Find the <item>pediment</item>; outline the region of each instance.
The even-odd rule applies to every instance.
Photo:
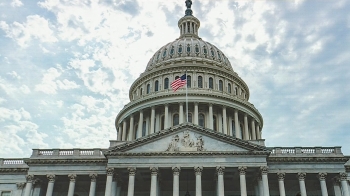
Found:
[[[111,147],[104,155],[110,155],[124,153],[153,153],[182,152],[186,153],[191,152],[203,153],[208,152],[222,152],[220,153],[230,152],[245,153],[254,151],[261,152],[267,152],[268,150],[266,147],[251,143],[247,141],[236,138],[208,129],[189,123],[178,125],[161,131],[118,146]]]

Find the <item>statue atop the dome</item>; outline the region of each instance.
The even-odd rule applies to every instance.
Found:
[[[191,9],[192,1],[190,0],[186,0],[185,3],[186,3],[186,7],[189,9]]]
[[[191,0],[187,0],[185,1],[186,5],[187,8],[185,12],[185,16],[192,16],[193,11],[191,10],[192,2]]]

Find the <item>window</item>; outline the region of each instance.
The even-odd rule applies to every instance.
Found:
[[[179,45],[178,52],[180,55],[182,52],[182,45]]]
[[[189,44],[187,46],[187,53],[190,53],[191,52],[191,48]]]
[[[202,114],[199,114],[199,119],[198,117],[199,122],[199,126],[200,126],[204,127],[205,125],[205,121],[204,114],[200,113]]]
[[[209,88],[212,89],[213,89],[213,78],[210,77],[209,80]]]
[[[220,59],[221,61],[221,56],[219,51],[217,51],[219,61]]]
[[[173,117],[173,126],[180,124],[179,123],[179,114],[174,114]]]
[[[155,92],[159,91],[158,90],[159,82],[157,79],[155,82]]]
[[[228,93],[231,94],[231,84],[229,82],[228,87]]]
[[[197,44],[195,47],[195,52],[198,56],[199,52],[199,48]]]
[[[142,136],[146,136],[146,121],[143,121],[142,128]]]
[[[175,80],[179,78],[179,76],[177,76],[176,75]]]
[[[187,75],[187,88],[191,88],[191,76]]]
[[[161,130],[164,130],[165,117],[163,115],[161,118]]]
[[[170,79],[166,78],[164,80],[164,89],[168,89],[169,87],[169,80]]]
[[[170,51],[170,56],[173,56],[174,52],[174,47],[173,45]]]
[[[198,88],[203,88],[203,85],[202,76],[198,76]]]
[[[238,88],[236,86],[235,88],[234,92],[235,90],[234,94],[237,95],[238,93]]]
[[[11,191],[3,191],[2,193],[1,191],[1,196],[10,196],[11,195]]]
[[[192,114],[190,113],[188,113],[188,122],[192,123]]]
[[[214,59],[215,56],[214,51],[211,47],[211,55]]]
[[[142,96],[143,90],[143,88],[140,88],[140,96]]]
[[[147,94],[151,93],[150,92],[150,84],[147,84]]]
[[[203,50],[203,52],[206,57],[208,52],[206,47],[204,45]]]
[[[217,131],[217,121],[216,123],[217,119],[216,121],[216,116],[213,116],[213,130],[216,131]]]
[[[221,80],[219,80],[219,91],[223,91],[223,81]]]
[[[157,59],[156,59],[158,62],[160,55],[160,51],[157,56]]]
[[[163,58],[167,57],[166,56],[167,50],[166,48],[163,52]]]

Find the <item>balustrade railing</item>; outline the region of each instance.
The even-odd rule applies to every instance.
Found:
[[[0,159],[0,165],[23,165],[25,164],[23,159]]]
[[[305,154],[342,154],[341,149],[341,147],[273,147],[268,149],[272,150],[271,151],[271,154],[274,155],[291,155],[296,154],[294,155],[300,154],[298,155]]]
[[[103,151],[106,149],[33,149],[32,156],[33,157],[60,156],[73,156],[77,157],[81,156],[83,157],[92,156],[96,157],[97,156],[103,156]]]

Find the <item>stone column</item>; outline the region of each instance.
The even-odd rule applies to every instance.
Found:
[[[151,183],[150,192],[150,196],[157,196],[157,179],[158,171],[158,167],[152,167],[150,168],[151,174]]]
[[[164,123],[164,129],[165,129],[169,128],[169,124],[168,126],[169,122],[169,111],[168,104],[165,104],[165,108]]]
[[[25,183],[16,183],[17,189],[16,193],[17,191],[16,196],[21,196],[23,191],[24,186],[25,188]]]
[[[259,125],[256,125],[256,135],[257,139],[261,139],[261,134]]]
[[[126,129],[127,123],[126,125],[126,121],[124,118],[123,123],[123,130],[122,137],[122,141],[126,141],[127,140]]]
[[[138,129],[137,134],[137,138],[141,138],[142,137],[143,123],[143,110],[140,110],[139,118]]]
[[[216,168],[218,183],[217,195],[220,196],[224,196],[224,173],[225,167],[219,166],[216,167]]]
[[[52,196],[54,185],[55,179],[55,175],[53,174],[47,174],[47,178],[49,182],[48,183],[47,191],[46,192],[46,196]]]
[[[31,175],[26,175],[26,184],[25,189],[24,196],[29,196],[31,191],[34,179],[34,175],[30,174]]]
[[[337,196],[342,196],[340,186],[340,179],[338,177],[334,177],[336,178],[333,178],[333,183],[334,195]]]
[[[106,185],[105,192],[105,196],[111,196],[112,181],[114,173],[114,168],[106,168],[107,174]]]
[[[327,173],[321,173],[321,171],[318,175],[318,176],[320,183],[321,188],[322,196],[328,196],[328,193],[326,183],[326,179]]]
[[[341,187],[343,192],[343,196],[349,196],[349,192],[347,178],[347,173],[343,172],[341,173],[340,174]]]
[[[128,168],[129,174],[129,179],[128,188],[128,192],[127,196],[134,196],[134,188],[135,182],[136,168],[134,167],[130,167]]]
[[[241,135],[239,123],[238,116],[238,111],[236,108],[234,111],[234,116],[235,128],[235,132],[236,138],[242,139],[242,135]]]
[[[228,122],[228,132],[230,133],[227,133],[231,136],[233,136],[232,123],[232,117],[233,116],[229,115],[228,120],[229,124]]]
[[[196,196],[202,196],[202,192],[201,179],[201,174],[203,169],[202,165],[201,167],[195,166],[194,168],[196,179]]]
[[[152,133],[150,134],[155,133],[155,108],[156,107],[152,106],[151,111],[150,130],[151,128],[150,133]]]
[[[223,127],[224,133],[228,135],[227,120],[226,107],[224,107],[222,108],[223,118],[222,122],[223,120]]]
[[[157,112],[156,116],[155,131],[154,132],[160,131],[161,128],[160,123],[160,114],[158,113]]]
[[[133,115],[130,115],[130,121],[129,126],[130,124],[129,131],[129,137],[128,141],[132,141],[134,138],[134,126],[133,128],[134,124],[134,119]]]
[[[262,176],[259,174],[257,177],[259,192],[259,196],[264,196],[264,192],[262,180]]]
[[[216,131],[222,133],[223,133],[222,120],[222,114],[221,113],[217,113],[216,119],[218,123],[217,122],[217,130]],[[214,129],[214,131],[216,127],[213,127]]]
[[[208,128],[213,130],[213,108],[212,104],[209,104],[209,115],[208,119],[209,117],[209,123],[208,121],[209,127]]]
[[[248,121],[247,114],[244,114],[244,138],[242,139],[247,140],[249,140],[248,125]]]
[[[278,179],[279,189],[280,196],[285,196],[285,188],[284,183],[285,173],[282,173],[278,172],[277,175]]]
[[[260,166],[261,176],[262,174],[262,179],[264,191],[264,196],[269,196],[269,191],[268,176],[268,167],[266,166],[262,166],[261,168]]]
[[[256,136],[255,125],[255,121],[253,118],[251,122],[252,134],[252,140],[256,140],[257,139]]]
[[[118,181],[117,177],[119,176],[116,174],[114,174],[112,180],[111,192],[111,196],[116,196],[118,183],[117,181]]]
[[[199,116],[198,111],[198,102],[195,102],[194,105],[194,124],[197,125],[199,124],[198,119],[198,114]]]
[[[90,174],[89,175],[89,176],[91,180],[90,187],[89,196],[95,196],[96,190],[96,180],[98,175],[96,173],[92,173]]]
[[[179,124],[184,123],[184,116],[183,103],[181,103],[183,102],[179,103]]]
[[[76,174],[69,174],[68,177],[70,180],[68,192],[67,196],[73,196],[74,194],[75,187],[75,183],[77,176]]]
[[[245,174],[246,174],[247,167],[243,166],[242,166],[238,167],[238,168],[240,175],[240,186],[241,196],[247,196],[246,182],[246,178]]]
[[[122,126],[123,125],[119,124],[118,129],[118,136],[117,141],[122,141]]]
[[[173,173],[173,196],[179,196],[179,177],[181,169],[180,167],[172,167]]]
[[[305,184],[305,181],[306,173],[298,173],[297,176],[298,176],[300,189],[301,196],[307,196]]]

